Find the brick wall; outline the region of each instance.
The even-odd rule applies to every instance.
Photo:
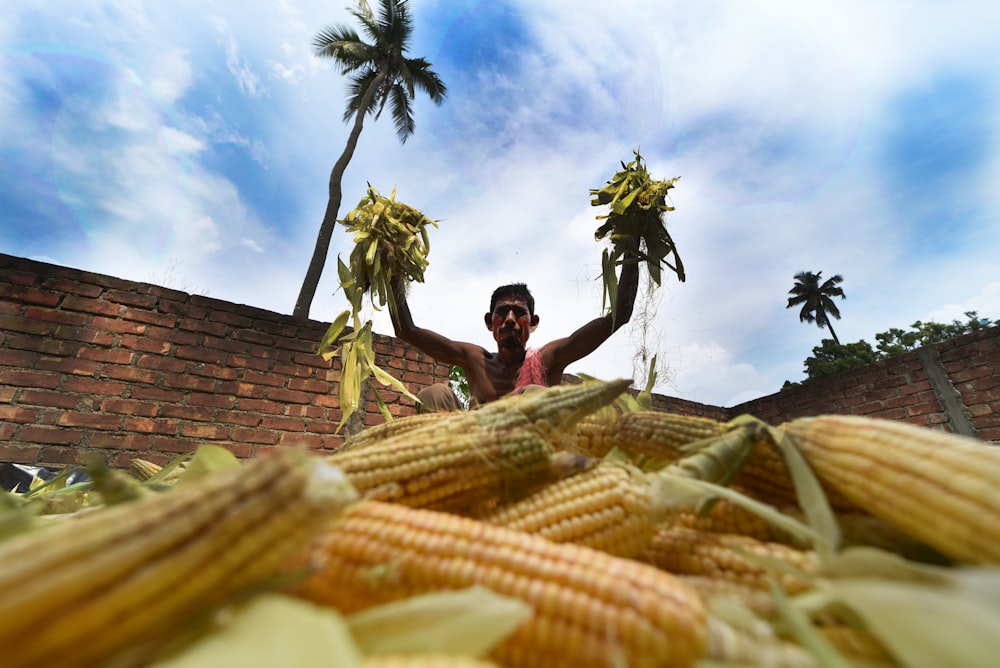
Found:
[[[226,446],[240,457],[251,457],[276,446],[299,445],[318,451],[336,448],[344,438],[334,433],[341,418],[338,399],[339,363],[327,363],[313,352],[327,325],[142,283],[138,283],[0,254],[0,462],[58,465],[79,463],[88,452],[96,452],[117,467],[138,456],[160,462],[205,442]],[[747,412],[774,424],[796,417],[822,413],[849,413],[904,420],[1000,442],[1000,326],[728,408],[718,407],[661,395],[654,396],[654,409],[723,420]],[[377,362],[402,379],[412,391],[447,378],[448,369],[394,338],[375,335]],[[393,391],[379,391],[397,417],[415,412],[413,402]],[[360,422],[369,425],[383,421],[371,396]]]
[[[204,442],[225,446],[241,457],[250,457],[277,446],[302,445],[315,451],[336,448],[344,438],[334,432],[341,419],[338,397],[339,360],[327,362],[313,352],[329,323],[297,320],[275,313],[141,283],[0,255],[0,462],[59,465],[80,463],[86,452],[97,451],[112,465],[124,465],[137,455],[161,463]],[[375,336],[376,361],[413,388],[447,380],[448,369],[391,337]],[[395,416],[413,414],[414,402],[388,389],[379,393]],[[383,421],[373,397],[362,419],[367,425]]]

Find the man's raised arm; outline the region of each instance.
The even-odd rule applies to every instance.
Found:
[[[390,311],[394,331],[396,336],[441,363],[463,365],[466,357],[464,348],[461,344],[430,330],[419,327],[414,324],[406,298],[406,286],[401,283],[393,287],[397,311],[394,314]]]

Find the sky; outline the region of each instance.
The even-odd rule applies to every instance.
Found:
[[[409,301],[416,324],[491,349],[496,345],[482,322],[494,287],[519,280],[529,284],[541,321],[530,342],[537,345],[565,336],[601,313],[601,245],[593,237],[602,211],[589,198],[639,149],[655,179],[679,177],[665,222],[687,270],[685,283],[666,273],[662,286],[642,290],[633,322],[567,371],[605,378],[632,377],[644,385],[648,360],[656,354],[658,393],[725,407],[779,391],[784,382],[804,380],[803,362],[828,334],[785,307],[795,274],[803,270],[844,276],[836,331],[842,342],[875,341],[875,333],[927,321],[950,322],[971,310],[995,320],[1000,314],[1000,3],[983,0],[796,1],[411,0],[415,29],[408,56],[426,58],[447,87],[447,99],[437,107],[418,89],[415,101],[416,132],[401,144],[389,117],[368,120],[343,182],[342,216],[363,197],[367,183],[436,219],[425,282],[411,285]],[[329,175],[347,140],[345,76],[313,53],[312,38],[332,24],[358,25],[346,9],[354,2],[209,0],[12,0],[0,16],[0,252],[291,314],[326,205]],[[348,307],[336,281],[336,256],[348,257],[352,239],[339,227],[310,316],[326,322]],[[385,313],[371,311],[376,331],[392,335]]]

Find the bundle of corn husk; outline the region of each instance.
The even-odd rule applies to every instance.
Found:
[[[386,198],[369,184],[365,198],[340,221],[353,235],[354,246],[347,265],[338,257],[338,274],[341,287],[351,306],[334,320],[321,341],[318,352],[328,361],[339,353],[341,357],[340,401],[342,414],[340,428],[359,407],[362,383],[372,376],[382,385],[391,387],[414,400],[415,396],[397,379],[376,364],[372,342],[372,322],[361,317],[366,294],[376,311],[387,305],[392,314],[397,313],[394,286],[404,285],[404,281],[422,282],[430,246],[427,226],[438,224],[418,210],[396,200],[396,189]],[[392,419],[387,407],[375,390],[374,396],[386,420]],[[343,335],[349,320],[353,321],[352,332]]]
[[[608,206],[611,210],[597,219],[605,221],[595,232],[596,240],[610,239],[611,246],[603,252],[602,267],[604,302],[614,314],[617,297],[617,281],[614,268],[622,263],[626,252],[634,253],[645,265],[651,279],[657,286],[661,285],[663,266],[673,271],[681,282],[685,281],[685,272],[675,245],[664,224],[663,215],[675,209],[667,203],[667,195],[680,177],[664,180],[656,180],[651,177],[639,152],[634,150],[635,159],[628,163],[622,162],[622,167],[603,188],[590,190],[592,206]]]

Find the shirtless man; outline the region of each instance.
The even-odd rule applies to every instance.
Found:
[[[442,335],[414,325],[403,289],[396,291],[398,317],[393,318],[395,335],[441,363],[460,366],[465,374],[474,405],[490,402],[527,385],[555,386],[561,383],[563,372],[567,366],[593,352],[631,317],[638,286],[638,265],[634,255],[628,253],[619,278],[618,299],[613,320],[610,313],[585,324],[568,336],[550,342],[537,349],[527,349],[527,341],[539,324],[539,316],[534,313],[534,300],[524,283],[499,287],[493,294],[489,311],[484,318],[486,327],[492,334],[497,346],[497,352],[491,352],[479,345],[452,340]],[[443,398],[441,387],[435,386],[436,392],[420,395],[426,410],[453,410],[459,407],[449,389]]]

